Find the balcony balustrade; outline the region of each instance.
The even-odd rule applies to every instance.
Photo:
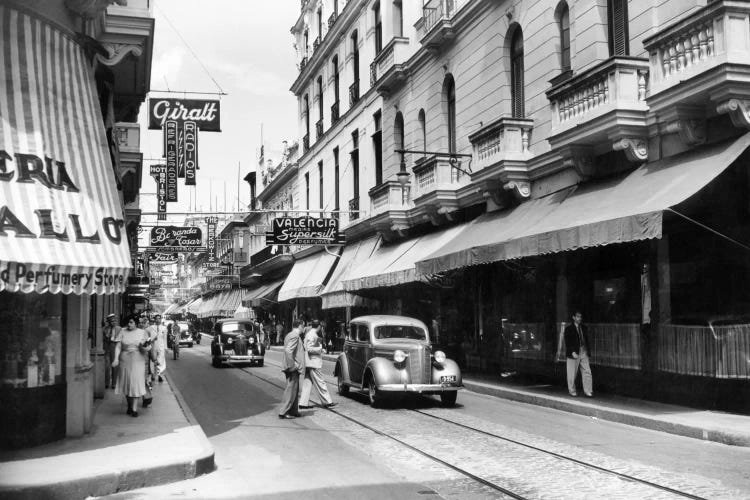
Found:
[[[138,123],[124,122],[117,122],[115,128],[115,138],[118,144],[120,152],[131,152],[140,153],[140,126]]]
[[[371,86],[375,87],[379,93],[387,93],[397,84],[406,79],[405,64],[409,55],[408,51],[409,39],[404,37],[394,37],[375,58],[370,66],[370,72]]]
[[[750,70],[750,3],[729,0],[709,2],[706,6],[644,40],[644,47],[649,54],[651,78],[649,95],[647,101],[651,111],[657,115],[667,114],[667,121],[676,118],[671,111],[676,107],[699,109],[701,114],[684,117],[705,119],[705,108],[712,104],[718,113],[729,113],[736,126],[750,127],[750,88],[747,84],[747,76]]]
[[[318,140],[323,136],[324,132],[324,127],[323,118],[320,118],[316,123],[316,140]]]
[[[359,79],[350,85],[349,90],[349,99],[350,107],[354,106],[358,102],[360,97],[359,90]]]
[[[371,203],[371,215],[374,216],[387,212],[408,210],[410,198],[410,190],[409,186],[403,186],[398,182],[394,180],[392,181],[386,181],[377,186],[373,187],[369,192]]]
[[[300,72],[304,70],[305,66],[306,66],[308,61],[308,57],[306,56],[304,56],[300,61],[299,66],[299,70]]]
[[[420,205],[423,198],[428,195],[434,194],[438,191],[447,191],[454,193],[448,197],[455,201],[455,192],[458,188],[467,184],[470,182],[470,176],[466,173],[464,168],[455,168],[451,163],[451,158],[456,158],[446,153],[431,156],[419,159],[413,168],[415,180],[414,199],[416,206]],[[444,192],[439,196],[445,196]]]
[[[423,15],[418,32],[422,45],[431,50],[438,48],[455,37],[455,32],[452,23],[452,19],[454,15],[465,2],[465,0],[430,0],[423,7]]]
[[[568,146],[584,146],[602,150],[623,149],[633,161],[646,159],[646,98],[649,83],[648,62],[644,59],[629,57],[613,57],[569,80],[557,85],[546,93],[552,107],[552,123],[549,140],[553,148],[562,148]]]
[[[530,136],[533,129],[533,120],[502,117],[470,135],[469,139],[473,147],[472,171],[476,172],[488,168],[494,167],[502,162],[517,160],[524,161],[531,156],[529,149]]]
[[[348,204],[349,208],[349,220],[357,220],[359,217],[359,196],[350,200]]]
[[[331,123],[334,123],[339,120],[340,116],[339,113],[339,102],[337,99],[331,106]]]
[[[303,152],[307,152],[308,151],[310,146],[309,139],[309,134],[305,134],[303,137]]]

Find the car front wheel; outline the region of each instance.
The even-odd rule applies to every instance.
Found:
[[[380,404],[382,400],[382,396],[380,392],[377,388],[374,379],[371,378],[368,383],[368,396],[369,402],[371,406],[376,407]]]
[[[215,368],[220,368],[222,365],[220,358],[214,357],[212,359],[212,366]]]
[[[445,407],[451,407],[455,406],[457,398],[457,391],[449,391],[447,392],[443,392],[440,396],[442,405]]]
[[[349,392],[349,386],[345,384],[343,378],[340,374],[338,375],[337,376],[337,386],[338,394],[343,396],[348,394]]]

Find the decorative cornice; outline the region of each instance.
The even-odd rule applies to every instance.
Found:
[[[143,48],[142,44],[116,43],[101,43],[108,53],[108,57],[105,57],[100,54],[96,54],[95,59],[99,62],[107,66],[115,66],[121,62],[128,54],[132,54],[136,57],[140,57],[143,53]]]
[[[613,149],[616,151],[624,151],[629,161],[639,163],[645,162],[648,158],[648,142],[646,138],[642,137],[626,137],[616,140],[613,144]]]
[[[719,114],[728,114],[736,127],[746,128],[750,128],[750,100],[734,98],[726,101],[718,105],[716,109]]]

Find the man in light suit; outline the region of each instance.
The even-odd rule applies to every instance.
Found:
[[[322,368],[322,357],[323,349],[319,335],[320,329],[320,322],[317,320],[313,320],[311,329],[306,333],[304,338],[305,358],[306,367],[305,370],[305,376],[302,385],[299,403],[299,408],[310,408],[309,399],[312,387],[314,387],[319,395],[320,402],[324,407],[329,408],[337,404],[333,402],[321,372]]]
[[[282,360],[281,368],[285,375],[286,379],[286,385],[281,404],[279,408],[279,418],[284,419],[291,419],[300,416],[298,407],[299,401],[299,376],[305,372],[305,358],[303,344],[300,335],[300,327],[302,322],[298,319],[295,319],[292,324],[293,328],[286,336],[284,340],[284,356]]]
[[[567,326],[564,331],[564,337],[566,349],[566,361],[568,390],[571,396],[577,396],[575,382],[578,370],[580,368],[584,393],[588,397],[593,397],[593,384],[591,371],[589,361],[589,341],[586,327],[582,323],[582,313],[576,310],[573,316],[573,323]]]

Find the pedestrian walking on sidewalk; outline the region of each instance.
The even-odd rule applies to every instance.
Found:
[[[156,338],[156,331],[150,324],[151,322],[145,312],[141,316],[140,328],[146,332],[149,342],[149,349],[146,355],[146,365],[145,369],[146,387],[147,394],[143,398],[142,404],[143,408],[147,408],[153,401],[152,390],[152,385],[153,375],[155,372],[155,366],[151,366],[154,359],[153,348]]]
[[[138,401],[147,394],[146,385],[146,365],[151,345],[147,332],[137,327],[137,316],[131,316],[128,320],[126,328],[120,331],[115,339],[115,360],[112,366],[119,367],[115,390],[116,394],[124,394],[126,398],[128,407],[127,414],[138,417]]]
[[[116,324],[116,314],[109,314],[106,318],[106,323],[103,330],[103,345],[105,364],[105,384],[106,388],[115,387],[117,372],[117,368],[113,364],[115,360],[115,350],[116,344],[115,339],[121,330],[120,326]]]
[[[323,348],[319,334],[320,328],[320,324],[318,320],[313,320],[311,329],[305,335],[304,340],[305,362],[305,375],[301,385],[301,391],[299,403],[299,408],[310,408],[309,398],[313,386],[318,394],[321,405],[328,408],[336,405],[332,399],[322,374],[322,360]]]
[[[587,328],[582,323],[582,313],[577,309],[573,316],[573,323],[567,326],[564,331],[564,337],[566,349],[566,362],[568,391],[571,396],[577,396],[576,385],[576,380],[577,374],[580,368],[584,393],[587,397],[593,397],[593,383],[589,360],[589,342]]]
[[[293,328],[286,336],[284,340],[284,356],[282,360],[281,368],[285,375],[286,379],[286,385],[281,404],[279,408],[279,418],[286,419],[294,418],[300,416],[298,407],[299,403],[299,376],[305,372],[305,359],[300,327],[302,323],[300,319],[295,319],[292,324]]]
[[[159,382],[163,382],[163,375],[166,370],[166,358],[165,354],[166,350],[166,343],[167,329],[162,322],[162,316],[158,314],[154,316],[154,322],[150,327],[150,337],[154,339],[151,354],[151,360],[154,364],[154,370],[152,373],[152,382],[155,374]]]

